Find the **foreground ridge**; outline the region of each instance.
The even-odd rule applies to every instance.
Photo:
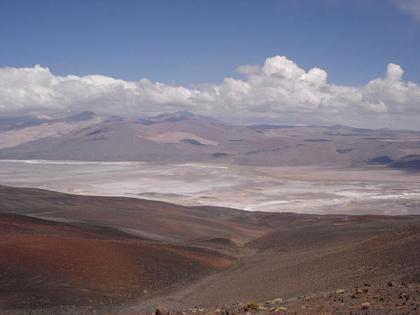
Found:
[[[283,299],[279,297],[259,303],[251,301],[245,302],[239,302],[215,308],[193,307],[180,310],[169,310],[164,307],[158,307],[154,314],[157,315],[214,315],[245,314],[273,315],[302,314],[306,315],[313,314],[321,314],[325,315],[334,314],[402,314],[420,314],[420,284],[413,284],[388,282],[380,286],[375,286],[365,283],[360,286],[347,289],[336,289],[335,291],[323,292],[307,295]]]

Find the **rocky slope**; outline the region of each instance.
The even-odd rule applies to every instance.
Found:
[[[230,314],[252,312],[267,314],[279,312],[311,314],[322,312],[378,311],[383,312],[415,310],[418,286],[420,282],[420,216],[378,216],[314,215],[287,213],[248,212],[234,209],[206,207],[184,207],[166,203],[138,199],[71,195],[36,189],[0,187],[0,314],[7,314],[137,314],[150,314],[158,308],[175,312],[185,310],[186,314],[201,312],[225,314],[221,311],[226,308]],[[397,291],[402,295],[401,301],[395,303]],[[246,307],[252,300],[257,302],[253,307]],[[389,281],[393,285],[383,288]]]
[[[420,285],[407,284],[403,282],[399,283],[392,282],[388,282],[381,285],[373,286],[368,283],[364,283],[359,286],[346,289],[339,288],[334,291],[324,292],[319,292],[308,295],[300,296],[284,299],[279,297],[261,302],[247,301],[249,302],[240,302],[215,308],[192,307],[180,310],[169,310],[162,307],[155,310],[154,314],[187,315],[197,314],[198,315],[215,315],[242,314],[275,315],[298,314],[306,315],[319,314],[327,315],[340,314],[366,315],[371,314],[394,314],[420,314]]]

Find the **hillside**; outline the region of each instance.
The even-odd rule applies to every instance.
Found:
[[[18,215],[0,214],[0,266],[1,282],[0,309],[32,309],[70,305],[83,306],[93,305],[110,307],[141,296],[146,296],[169,288],[174,285],[185,284],[210,272],[227,268],[233,263],[232,259],[213,251],[192,247],[143,240],[111,229],[88,225],[80,226],[44,220]]]
[[[269,229],[248,218],[252,213],[226,208],[208,207],[186,207],[162,202],[130,198],[83,196],[59,193],[38,189],[15,188],[0,186],[0,212],[23,214],[53,220],[80,224],[87,223],[94,225],[111,227],[137,236],[151,239],[175,242],[210,237],[216,237],[229,238],[240,243],[246,242],[265,233]]]
[[[38,310],[33,314],[50,314],[64,311],[76,314],[93,311],[123,314],[147,314],[157,308],[179,310],[195,306],[209,310],[239,302],[271,300],[280,297],[290,302],[293,308],[295,297],[312,296],[316,299],[325,299],[321,292],[334,292],[338,289],[352,290],[367,283],[376,289],[388,282],[403,282],[415,287],[420,283],[420,216],[382,216],[314,215],[286,213],[252,212],[216,207],[183,207],[167,203],[137,199],[70,195],[37,189],[15,188],[0,186],[0,272],[3,292],[0,305],[9,314],[22,314],[29,308]]]
[[[355,287],[362,287],[366,283],[377,287],[389,282],[419,284],[420,280],[420,230],[419,219],[409,220],[401,225],[395,222],[385,223],[374,219],[367,224],[351,223],[344,234],[341,228],[329,231],[330,242],[312,242],[312,238],[326,239],[323,229],[318,229],[318,233],[310,233],[306,236],[301,230],[295,234],[296,225],[291,224],[289,228],[291,235],[284,245],[280,237],[276,242],[271,234],[248,245],[258,251],[254,254],[244,257],[232,268],[199,280],[192,285],[171,295],[143,301],[133,308],[141,314],[157,305],[169,309],[183,309],[184,305],[206,308],[215,308],[238,302],[261,301],[271,300],[275,298],[291,299],[301,296],[308,296],[322,292],[333,292],[338,289],[350,290]],[[269,247],[266,240],[270,238]],[[324,225],[327,232],[329,227]],[[387,227],[388,231],[382,229]]]

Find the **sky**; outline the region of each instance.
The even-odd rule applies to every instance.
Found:
[[[406,127],[420,129],[420,117],[420,0],[181,0],[119,1],[101,0],[45,1],[0,0],[0,114],[9,115],[88,110],[112,114],[143,115],[167,111],[186,110],[215,116],[238,122],[311,123],[399,128]]]

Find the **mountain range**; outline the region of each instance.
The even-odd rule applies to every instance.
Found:
[[[377,166],[383,165],[405,169],[420,169],[420,132],[407,130],[371,129],[363,129],[344,126],[243,125],[233,125],[219,121],[211,117],[198,115],[188,112],[165,113],[155,116],[139,118],[134,117],[126,118],[114,116],[110,117],[98,115],[92,112],[84,112],[58,118],[29,116],[0,118],[0,159],[37,159],[60,160],[109,161],[142,161],[164,163],[210,162],[260,166],[309,165],[332,166]]]

